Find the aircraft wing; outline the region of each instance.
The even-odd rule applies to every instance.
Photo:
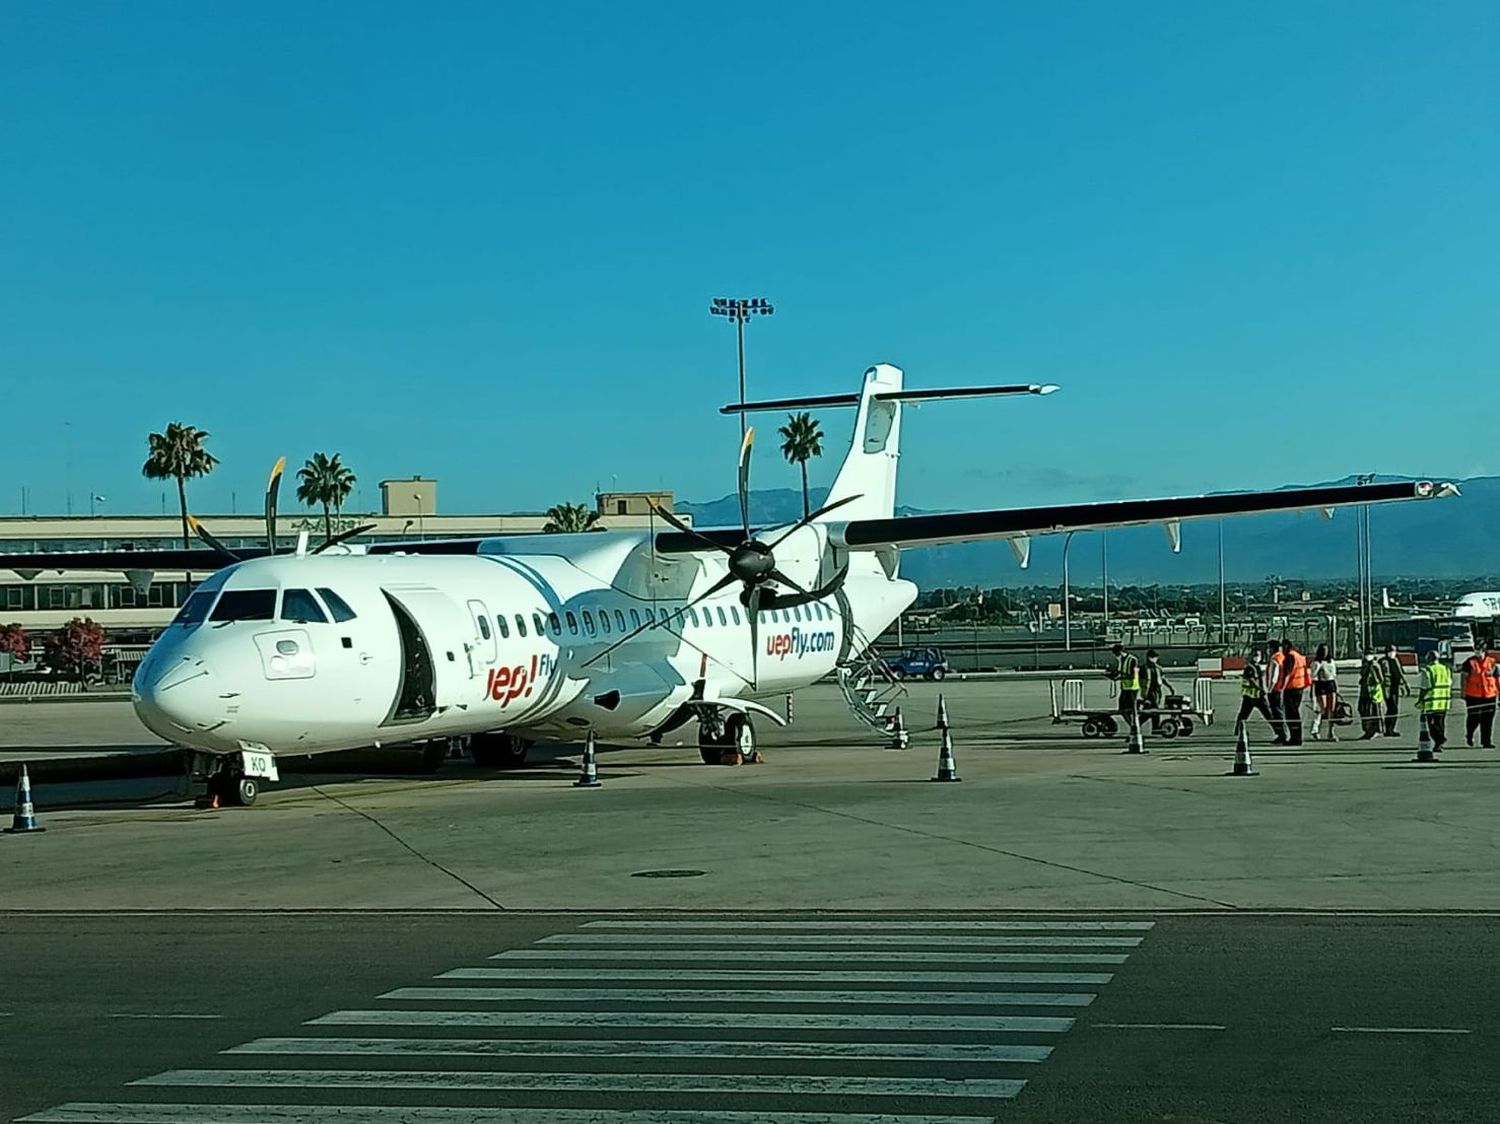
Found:
[[[868,550],[890,545],[903,548],[1151,524],[1174,524],[1182,521],[1295,510],[1330,510],[1343,506],[1438,498],[1459,494],[1452,483],[1402,482],[1364,485],[1344,485],[1158,499],[1134,500],[858,520],[830,526],[832,541],[851,550]]]
[[[182,571],[207,574],[223,569],[231,561],[213,550],[191,548],[187,549],[164,549],[40,552],[0,554],[0,570],[28,571],[123,571],[127,570]],[[265,556],[268,552],[263,548],[236,548],[235,553],[239,559]]]

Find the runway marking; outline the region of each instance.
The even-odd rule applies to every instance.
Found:
[[[520,1091],[645,1092],[918,1097],[1013,1098],[1024,1088],[1025,1080],[990,1078],[942,1078],[823,1076],[800,1074],[684,1074],[616,1073],[571,1074],[558,1072],[335,1070],[239,1070],[177,1069],[130,1082],[132,1086],[245,1088],[388,1089]]]
[[[958,952],[947,953],[895,951],[888,953],[862,949],[849,955],[863,963],[892,961],[907,964],[1097,964],[1119,965],[1126,962],[1129,954],[1107,953],[1005,952],[992,953]],[[597,967],[611,962],[694,961],[702,955],[699,951],[663,949],[610,949],[590,952],[590,966]],[[756,962],[811,962],[824,963],[841,959],[835,951],[767,950],[758,949],[753,953]],[[519,948],[494,954],[488,959],[535,961],[576,960],[577,953],[571,950],[555,949]]]
[[[338,1124],[469,1124],[500,1119],[507,1124],[990,1124],[993,1116],[850,1114],[844,1113],[564,1109],[459,1107],[455,1106],[390,1106],[266,1104],[163,1104],[72,1102],[22,1118],[23,1124],[301,1124],[334,1121]]]
[[[677,931],[693,929],[746,931],[756,933],[771,931],[802,931],[812,929],[885,932],[970,930],[978,932],[1073,931],[1148,931],[1154,927],[1154,921],[1071,920],[935,921],[822,920],[779,921],[740,920],[596,920],[583,925],[583,929],[637,930],[670,929]]]
[[[1471,1029],[1464,1028],[1408,1027],[1357,1027],[1335,1026],[1330,1028],[1331,1032],[1348,1033],[1401,1034],[1468,1035],[1472,1033]]]
[[[1071,1017],[930,1015],[860,1015],[828,1013],[626,1012],[493,1011],[380,1009],[336,1011],[307,1021],[306,1025],[517,1027],[528,1026],[602,1027],[712,1027],[716,1028],[931,1031],[974,1031],[1064,1033],[1075,1023]]]
[[[193,1013],[106,1013],[103,1017],[115,1019],[177,1020],[216,1020],[226,1018],[221,1014]]]
[[[633,1003],[797,1004],[934,1005],[1032,1006],[1082,1007],[1091,1004],[1097,996],[1092,993],[1040,992],[965,992],[743,989],[687,989],[476,987],[401,987],[377,996],[383,1000],[508,1002]]]
[[[1096,1022],[1088,1024],[1095,1028],[1118,1029],[1145,1029],[1222,1031],[1227,1029],[1226,1025],[1214,1024],[1161,1023],[1131,1023]]]
[[[911,934],[876,934],[863,933],[846,935],[824,934],[776,934],[773,939],[754,943],[774,947],[819,946],[887,946],[914,945],[929,948],[939,942],[946,947],[1136,947],[1142,942],[1142,937],[1106,936],[946,936],[937,937]],[[722,937],[712,934],[579,933],[554,934],[540,939],[536,944],[591,945],[714,945],[722,942]]]
[[[1040,1063],[1052,1053],[1051,1046],[944,1043],[924,1043],[671,1039],[651,1038],[647,1040],[591,1039],[374,1038],[296,1037],[265,1037],[220,1051],[225,1054],[285,1055],[567,1057],[616,1057],[629,1058],[686,1057],[719,1059],[740,1058],[852,1059],[863,1062],[900,1061],[967,1061],[979,1063]]]
[[[595,984],[604,976],[611,980],[642,980],[669,979],[680,982],[693,981],[851,982],[982,983],[1074,985],[1106,985],[1113,979],[1113,973],[1027,972],[944,972],[838,971],[782,969],[722,971],[717,970],[629,969],[586,970],[577,968],[501,968],[459,968],[436,975],[434,979],[493,980],[578,980]]]

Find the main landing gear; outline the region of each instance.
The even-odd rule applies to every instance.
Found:
[[[706,765],[737,765],[743,763],[760,763],[761,757],[757,749],[756,733],[747,715],[737,712],[715,712],[699,720],[699,745],[701,758]]]
[[[484,768],[520,768],[525,762],[532,742],[517,736],[501,732],[473,735],[469,741],[469,750],[475,764]]]

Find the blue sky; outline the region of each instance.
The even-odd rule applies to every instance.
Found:
[[[922,507],[993,506],[1278,485],[1368,471],[1459,476],[1500,471],[1500,455],[1459,404],[1467,386],[1493,387],[1500,342],[1500,136],[1494,126],[1500,9],[1481,3],[591,5],[15,3],[0,13],[0,362],[10,454],[0,476],[0,515],[18,511],[22,485],[42,512],[104,493],[110,510],[158,510],[160,487],[139,478],[147,432],[175,419],[206,427],[222,468],[190,491],[199,511],[250,508],[273,458],[340,450],[360,475],[366,508],[383,476],[436,475],[444,511],[531,510],[605,486],[668,488],[700,501],[732,488],[737,424],[715,410],[734,395],[733,331],[706,314],[711,295],[768,296],[778,308],[748,339],[751,396],[845,391],[874,360],[904,365],[914,386],[1036,380],[1064,385],[1049,399],[926,408],[908,418],[901,500]],[[756,486],[796,485],[768,439],[756,459]],[[845,443],[847,418],[829,414],[830,455]]]

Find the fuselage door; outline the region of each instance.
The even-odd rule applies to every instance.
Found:
[[[478,599],[472,599],[467,602],[473,624],[477,659],[487,666],[493,665],[497,657],[497,640],[485,604]]]
[[[470,681],[478,674],[474,649],[474,624],[465,610],[448,595],[430,588],[385,588],[384,593],[410,618],[420,635],[402,638],[404,678],[409,686],[423,686],[430,681],[431,705],[439,710],[465,700],[469,692]]]

